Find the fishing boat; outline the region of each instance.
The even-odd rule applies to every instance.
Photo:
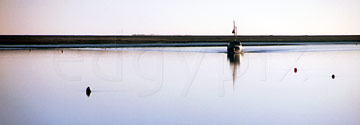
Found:
[[[241,41],[237,39],[237,26],[235,25],[235,21],[233,21],[233,29],[232,33],[234,34],[234,41],[230,41],[227,46],[227,49],[228,53],[243,53],[244,51],[244,47],[243,49]]]

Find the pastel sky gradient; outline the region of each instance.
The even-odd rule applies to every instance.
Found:
[[[170,35],[231,35],[232,25],[233,20],[237,21],[239,35],[360,35],[360,0],[175,0],[68,0],[0,0],[0,35],[109,35],[126,35],[137,34]]]

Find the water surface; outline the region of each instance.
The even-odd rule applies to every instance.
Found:
[[[246,46],[244,54],[228,54],[225,47],[207,47],[121,48],[106,49],[102,48],[82,49],[71,49],[0,50],[0,124],[360,124],[360,46],[351,45],[319,45],[297,46]],[[88,86],[92,89],[91,94],[87,95],[86,90]],[[295,74],[294,68],[299,69]],[[334,74],[335,78],[330,77]]]

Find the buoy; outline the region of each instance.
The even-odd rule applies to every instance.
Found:
[[[297,73],[297,68],[295,66],[294,71],[294,73]]]
[[[331,77],[333,78],[331,79],[335,79],[335,75],[333,73]]]
[[[86,90],[86,95],[89,97],[91,95],[91,91],[90,87],[87,87]]]

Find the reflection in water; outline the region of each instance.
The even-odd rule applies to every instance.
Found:
[[[237,74],[237,70],[240,68],[240,64],[243,58],[244,54],[245,53],[227,53],[227,58],[230,63],[230,67],[232,70],[233,86],[234,89],[235,87],[235,83]]]
[[[86,91],[86,95],[89,97],[91,95],[91,91],[90,87],[87,87]]]

